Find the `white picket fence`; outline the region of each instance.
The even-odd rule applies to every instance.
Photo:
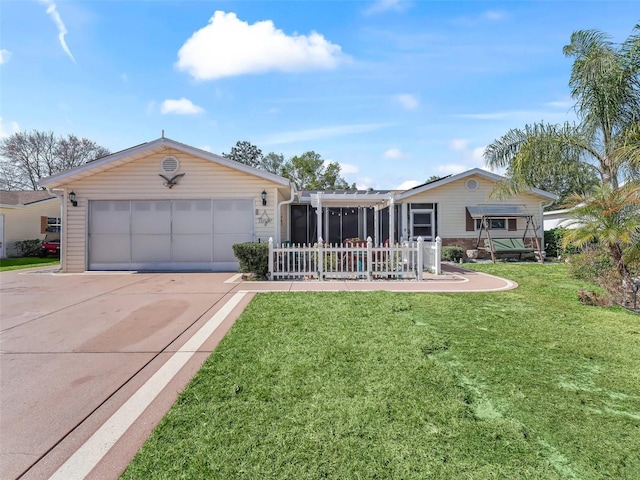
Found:
[[[269,280],[280,279],[365,279],[370,281],[374,279],[423,279],[423,272],[441,274],[441,240],[438,236],[435,242],[425,242],[420,236],[416,242],[404,242],[393,245],[374,245],[370,237],[364,242],[331,245],[320,242],[314,245],[274,245],[273,239],[269,238]]]

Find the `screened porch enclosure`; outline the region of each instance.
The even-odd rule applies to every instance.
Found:
[[[323,231],[318,235],[318,217],[316,208],[310,205],[290,205],[290,236],[289,241],[294,244],[313,244],[317,242],[319,236],[326,242],[332,244],[343,244],[347,239],[358,238],[364,240],[368,238],[378,239],[378,243],[384,243],[389,237],[389,206],[378,210],[373,207],[322,207],[323,225]],[[400,230],[400,208],[396,204],[394,219],[395,227],[393,243],[397,243]],[[376,233],[376,213],[378,217]]]

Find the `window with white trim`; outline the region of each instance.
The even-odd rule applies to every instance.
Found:
[[[506,230],[507,226],[507,220],[504,218],[490,218],[492,219],[487,219],[488,229],[493,230]],[[475,222],[476,230],[480,230],[482,226],[482,219],[476,219]]]

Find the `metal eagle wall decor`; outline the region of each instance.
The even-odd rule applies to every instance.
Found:
[[[163,178],[165,180],[164,185],[170,189],[174,187],[173,186],[177,185],[177,180],[185,175],[185,173],[181,173],[176,175],[169,179],[169,178],[161,174],[158,175]]]

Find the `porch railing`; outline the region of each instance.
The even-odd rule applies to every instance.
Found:
[[[379,278],[394,279],[413,279],[422,280],[424,271],[437,274],[441,274],[441,240],[438,236],[434,242],[425,242],[420,236],[417,241],[388,245],[373,245],[371,238],[360,242],[350,242],[343,244],[324,244],[322,241],[314,245],[291,244],[275,245],[272,238],[269,239],[269,280],[282,279],[362,279],[371,280]]]

